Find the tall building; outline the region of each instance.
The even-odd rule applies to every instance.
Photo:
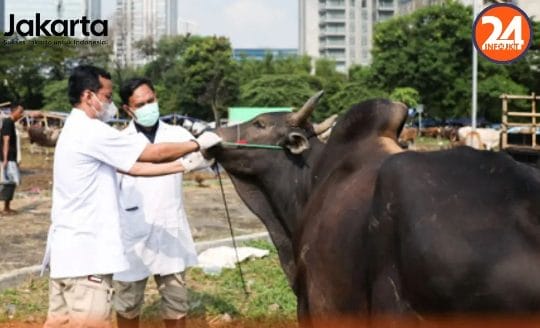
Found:
[[[0,0],[0,33],[4,32],[5,28],[4,29],[5,7],[5,0]]]
[[[164,11],[168,14],[166,16],[167,34],[170,35],[174,35],[178,34],[178,5],[177,0],[166,0],[166,11]]]
[[[488,6],[494,3],[510,3],[516,5],[522,9],[532,18],[536,17],[536,21],[540,19],[540,1],[536,0],[477,0],[478,10]],[[398,10],[400,14],[407,14],[412,12],[423,7],[440,4],[444,4],[445,0],[399,0]],[[475,0],[458,0],[463,4],[467,6],[472,6],[474,1]]]
[[[189,34],[194,35],[198,34],[198,25],[194,22],[181,19],[178,19],[178,26],[177,33],[181,35],[185,35]]]
[[[47,19],[51,20],[62,19],[79,19],[84,16],[91,20],[101,19],[101,0],[12,0],[0,0],[0,28],[8,29],[9,19],[9,15],[13,14],[17,20],[24,19],[35,19],[36,13],[39,13],[42,21]],[[83,38],[82,30],[77,28],[75,37]]]
[[[375,24],[397,15],[409,14],[423,7],[445,3],[445,0],[299,0],[299,54],[311,56],[313,58],[325,57],[335,59],[338,70],[344,71],[353,64],[368,65],[371,61],[371,52],[373,41],[373,32]],[[519,6],[530,16],[540,20],[540,0],[506,0]],[[478,0],[479,6],[485,6],[496,0]],[[472,5],[473,0],[459,0],[465,5]]]
[[[9,17],[12,13],[16,20],[25,19],[34,19],[36,13],[40,13],[41,19],[57,19],[57,11],[58,1],[42,0],[5,0],[4,15],[4,29],[7,30],[9,22]]]
[[[304,0],[299,0],[299,51],[300,54],[306,54],[314,58],[319,57],[319,5],[318,1]]]
[[[150,59],[139,51],[136,46],[137,41],[146,41],[155,44],[162,36],[178,34],[178,13],[177,0],[118,0],[115,17],[114,42],[113,50],[115,59],[122,66],[139,66],[144,64]]]
[[[446,0],[399,0],[398,7],[398,14],[403,15],[411,13],[423,7],[440,4],[441,4]],[[472,5],[472,0],[465,0],[461,2],[465,2],[469,1]],[[481,1],[483,0],[478,0]]]
[[[515,0],[514,2],[532,19],[536,21],[540,21],[540,1],[536,0]]]
[[[315,58],[322,57],[335,59],[338,70],[344,71],[353,64],[368,65],[371,60],[371,48],[374,24],[392,17],[397,14],[398,0],[299,0],[299,52]]]

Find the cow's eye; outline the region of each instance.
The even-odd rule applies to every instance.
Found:
[[[264,123],[259,120],[257,120],[253,122],[253,125],[258,128],[261,129],[265,128],[265,127]]]

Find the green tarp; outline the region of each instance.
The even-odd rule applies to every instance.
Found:
[[[228,125],[233,125],[245,122],[259,115],[264,113],[275,112],[291,112],[293,108],[289,107],[230,107],[228,113]]]

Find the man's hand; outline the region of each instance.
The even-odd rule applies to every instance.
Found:
[[[222,138],[220,137],[216,134],[212,132],[206,132],[202,133],[195,141],[199,146],[199,150],[205,150],[214,146],[222,142]]]
[[[189,154],[182,157],[178,160],[184,168],[184,174],[195,170],[203,169],[209,167],[213,164],[214,160],[206,160],[200,152],[193,152]]]

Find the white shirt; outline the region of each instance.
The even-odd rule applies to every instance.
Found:
[[[184,271],[186,267],[192,266],[197,263],[197,255],[184,208],[182,194],[182,174],[175,174],[157,177],[135,177],[119,174],[118,177],[120,193],[120,217],[122,238],[130,266],[129,270],[114,274],[113,279],[123,281],[137,281],[145,278],[152,274],[165,275]],[[195,138],[188,131],[181,127],[159,122],[154,142],[184,142]],[[123,132],[128,135],[137,135],[135,124],[131,123]]]
[[[120,237],[116,169],[129,171],[149,142],[143,135],[125,135],[97,119],[91,119],[82,110],[74,108],[66,121],[58,140],[55,152],[53,174],[53,188],[51,218],[52,222],[49,233],[44,263],[50,265],[50,277],[55,278],[77,277],[95,274],[109,274],[124,270],[128,267]]]

